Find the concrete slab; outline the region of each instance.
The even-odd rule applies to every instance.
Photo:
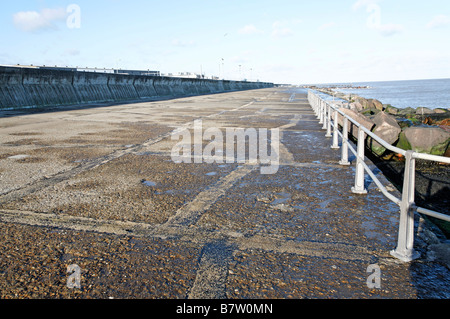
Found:
[[[398,222],[398,207],[383,196],[368,177],[365,182],[368,195],[356,195],[350,192],[354,181],[354,165],[343,167],[338,165],[339,151],[330,149],[331,140],[326,138],[304,95],[292,89],[274,88],[170,100],[69,110],[50,113],[12,114],[0,119],[0,298],[343,298],[450,298],[450,270],[440,263],[441,258],[425,258],[402,264],[388,254],[395,247]],[[171,132],[185,128],[192,132],[196,119],[201,119],[205,128],[216,128],[224,132],[228,128],[278,128],[280,132],[280,166],[275,174],[262,175],[259,166],[246,163],[174,163],[169,154],[177,141],[171,139]],[[74,264],[81,268],[81,289],[67,287],[67,267]],[[368,286],[371,273],[366,271],[371,264],[380,269],[381,287]],[[399,195],[378,170],[382,183]],[[428,250],[418,238],[418,249]],[[27,158],[10,160],[19,154]]]

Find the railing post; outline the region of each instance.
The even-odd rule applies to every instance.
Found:
[[[320,112],[319,105],[316,95],[314,95],[316,94],[312,95],[312,100],[314,105],[315,111],[315,112],[317,119],[320,119]]]
[[[327,112],[327,124],[326,126],[327,132],[325,136],[326,137],[331,137],[331,105],[327,103],[326,102]]]
[[[364,167],[362,163],[363,162],[365,157],[364,153],[365,141],[365,134],[363,130],[359,126],[358,131],[357,154],[356,168],[355,181],[355,185],[356,186],[352,187],[352,192],[358,194],[367,194],[367,191],[364,186]]]
[[[343,134],[341,150],[341,161],[338,163],[341,165],[350,165],[350,163],[348,160],[348,118],[344,116],[343,119]]]
[[[338,134],[338,113],[337,109],[335,109],[334,114],[334,119],[333,136],[333,143],[331,147],[333,149],[339,149]]]
[[[319,99],[320,111],[320,117],[319,124],[324,124],[324,126],[326,121],[325,118],[325,110],[323,100]],[[322,128],[323,130],[323,127]]]
[[[322,129],[325,130],[326,128],[327,122],[326,124],[327,120],[327,111],[325,102],[322,100],[321,99],[322,107],[322,125],[323,123]]]
[[[400,213],[399,228],[397,248],[391,252],[391,255],[405,262],[408,262],[419,257],[420,253],[416,252],[413,247],[414,243],[414,202],[415,180],[415,160],[412,156],[413,152],[408,150],[405,155],[405,166],[402,196],[402,200],[400,204]]]

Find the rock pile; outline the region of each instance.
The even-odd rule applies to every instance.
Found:
[[[416,109],[412,108],[399,109],[388,104],[383,104],[379,101],[374,99],[367,99],[353,95],[342,95],[338,96],[348,102],[342,103],[341,111],[353,118],[389,143],[402,149],[431,154],[450,157],[450,113],[448,109],[441,108],[433,109],[422,107]],[[385,148],[369,137],[367,141],[373,152],[381,157],[386,152]],[[353,125],[349,125],[349,130],[356,138],[357,130]]]

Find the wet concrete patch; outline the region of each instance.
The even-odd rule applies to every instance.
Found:
[[[298,241],[311,240],[334,242],[358,242],[362,245],[376,249],[389,250],[395,246],[395,236],[397,229],[397,219],[398,209],[379,193],[375,191],[364,197],[353,194],[350,189],[354,178],[349,170],[341,168],[319,167],[313,168],[289,166],[281,166],[277,174],[271,175],[262,175],[255,171],[243,178],[208,210],[199,221],[198,225],[203,227],[224,228],[232,230],[245,229],[245,236],[265,235],[276,236]]]
[[[296,162],[309,162],[337,164],[340,160],[340,150],[334,150],[330,149],[331,143],[331,138],[325,138],[325,131],[294,131],[290,130],[283,133],[282,142],[293,156]]]
[[[370,274],[366,272],[370,263],[366,261],[356,261],[328,259],[302,256],[297,254],[277,253],[254,249],[236,252],[233,259],[230,263],[228,278],[229,282],[227,293],[228,298],[235,298],[244,299],[248,298],[299,299],[320,298],[361,299],[380,298],[408,298],[417,294],[414,285],[403,285],[403,276],[409,276],[407,267],[396,265],[381,265],[382,280],[380,289],[371,288],[367,287],[367,280]],[[283,274],[274,278],[273,273]]]

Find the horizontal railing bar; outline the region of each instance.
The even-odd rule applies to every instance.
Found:
[[[402,154],[404,157],[407,151],[397,147],[396,147],[388,143],[379,137],[374,133],[370,131],[366,128],[363,126],[361,126],[361,129],[365,132],[380,144],[387,149],[388,149],[396,153]]]
[[[412,158],[427,160],[433,161],[446,163],[450,164],[450,157],[439,156],[430,154],[414,152],[412,156],[414,157]]]
[[[327,101],[317,94],[309,90],[308,97],[311,105],[321,119],[322,128],[327,130],[327,138],[331,135],[330,130],[333,126],[333,143],[332,148],[339,148],[338,144],[339,135],[342,139],[341,165],[348,165],[348,149],[356,156],[356,163],[355,186],[351,188],[354,193],[363,194],[367,193],[363,185],[365,183],[364,176],[364,171],[370,176],[384,196],[401,207],[400,212],[398,240],[396,249],[391,251],[391,255],[405,262],[408,262],[419,257],[421,254],[414,250],[414,212],[450,222],[450,215],[445,214],[421,207],[417,207],[414,203],[415,160],[420,159],[450,164],[450,158],[436,155],[420,153],[410,150],[406,151],[390,144],[374,133]],[[364,150],[366,146],[366,134],[373,140],[389,150],[405,156],[405,174],[403,177],[403,188],[401,192],[401,199],[396,197],[388,191],[365,161]],[[348,121],[358,128],[358,139],[357,149],[354,148],[348,137],[347,131],[340,132],[338,123],[339,113],[343,118],[342,129],[348,130]],[[334,115],[334,121],[330,120]]]
[[[333,106],[332,104],[329,104],[333,109],[346,118],[358,127],[360,127],[364,132],[370,136],[384,147],[396,153],[401,154],[404,156],[406,153],[406,151],[400,148],[394,146],[388,143],[384,140],[358,122],[341,111]],[[334,124],[332,123],[332,124],[334,128]]]
[[[380,190],[381,191],[382,191],[384,195],[390,199],[390,200],[399,205],[401,201],[400,199],[394,196],[387,191],[387,190],[373,173],[372,171],[365,162],[366,161],[362,161],[362,163],[366,171],[374,181]],[[348,147],[353,154],[357,157],[358,157],[357,152],[349,143]],[[344,135],[338,131],[338,133],[342,136]]]
[[[385,141],[374,133],[369,130],[360,123],[341,111],[333,105],[327,101],[324,101],[326,105],[328,105],[339,114],[347,119],[361,129],[370,136],[381,145],[385,148],[404,156],[406,154],[406,150],[401,149],[397,147],[393,146]],[[376,177],[372,171],[367,165],[363,158],[362,163],[366,172],[367,172],[377,185],[382,192],[387,197],[396,204],[400,204],[401,200],[390,194],[387,190]],[[434,155],[414,152],[413,155],[414,158],[441,162],[446,163],[450,163],[450,158]],[[448,220],[450,216],[436,212],[424,209],[419,208],[420,211],[425,211],[424,214],[432,214],[435,216],[441,216],[437,218],[446,217],[443,219]],[[349,143],[348,147],[353,154],[358,158],[357,152]],[[334,121],[330,121],[333,128],[335,127]],[[338,134],[343,138],[343,134],[338,130]]]
[[[358,127],[361,127],[361,129],[384,147],[396,153],[400,154],[404,156],[406,154],[406,150],[396,147],[388,143],[384,140],[355,120],[346,114],[341,111],[332,104],[326,101],[324,102],[329,105],[331,108],[336,111],[341,115],[345,117],[354,124]],[[450,158],[448,157],[441,156],[423,153],[413,152],[413,158],[426,160],[439,162],[446,163],[450,164]],[[334,123],[330,124],[334,127]]]
[[[362,165],[364,166],[365,170],[372,179],[376,184],[383,194],[390,199],[390,200],[400,206],[401,200],[388,192],[387,190],[378,179],[374,174],[372,171],[364,161],[362,161]]]
[[[436,212],[432,210],[427,209],[420,207],[416,207],[417,212],[430,216],[450,222],[450,215],[446,215],[441,213]]]

